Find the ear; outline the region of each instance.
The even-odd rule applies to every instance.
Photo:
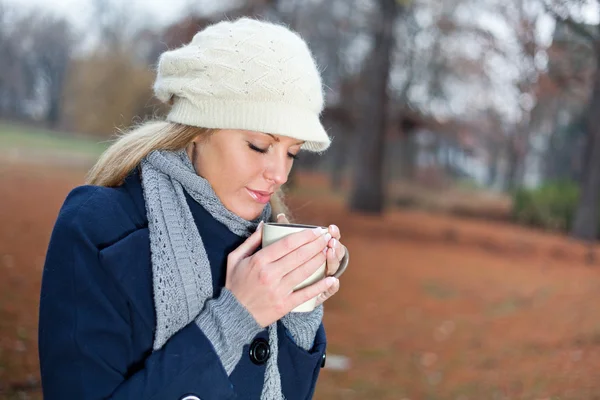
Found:
[[[196,138],[190,142],[186,147],[185,149],[188,156],[190,160],[194,163],[194,154],[195,150],[196,142],[195,143]]]
[[[204,135],[196,135],[191,141],[189,145],[197,145],[201,144],[202,140],[205,140]]]

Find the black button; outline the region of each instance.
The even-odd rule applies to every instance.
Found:
[[[326,363],[326,353],[323,353],[322,358],[321,364],[321,368],[324,368]]]
[[[263,365],[268,359],[270,355],[270,346],[267,340],[262,338],[258,338],[253,341],[250,346],[249,351],[249,355],[252,362],[257,365]]]

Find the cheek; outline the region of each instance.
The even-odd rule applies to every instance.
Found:
[[[223,178],[232,191],[238,191],[245,188],[247,186],[252,186],[262,175],[265,161],[263,156],[257,153],[256,155],[248,151],[241,151],[234,155],[232,153],[228,158],[227,167],[222,169],[225,172]]]

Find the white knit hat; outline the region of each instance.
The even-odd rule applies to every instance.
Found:
[[[320,74],[308,46],[301,37],[284,26],[245,18],[234,21],[225,21],[212,25],[197,33],[189,44],[173,50],[164,52],[160,57],[154,90],[157,98],[164,102],[175,101],[167,117],[168,121],[207,128],[242,129],[286,136],[305,141],[303,149],[319,152],[329,148],[330,140],[318,118],[324,107],[323,89]]]

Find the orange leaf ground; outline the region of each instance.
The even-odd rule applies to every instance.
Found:
[[[380,218],[348,214],[339,197],[329,195],[316,180],[301,175],[298,180],[301,189],[289,196],[297,219],[307,223],[338,224],[342,232],[342,242],[351,250],[351,265],[342,279],[341,292],[327,303],[325,320],[330,353],[349,357],[350,367],[347,371],[322,370],[315,399],[453,399],[600,399],[600,311],[600,261],[594,264],[594,250],[564,237],[542,233],[503,223],[492,223],[413,211],[390,211]],[[39,287],[45,251],[56,214],[68,191],[83,180],[83,170],[54,167],[0,164],[0,399],[40,398],[36,338]]]

